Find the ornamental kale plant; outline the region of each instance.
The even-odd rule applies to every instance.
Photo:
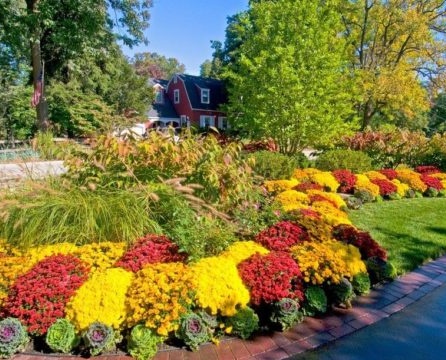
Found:
[[[371,282],[368,273],[361,272],[353,276],[351,283],[356,294],[363,295],[369,293],[371,285]]]
[[[92,356],[96,356],[102,352],[112,350],[115,345],[115,336],[114,331],[111,327],[99,322],[94,322],[96,323],[91,324],[87,330],[83,335],[83,339],[85,344],[89,351]]]
[[[29,338],[25,329],[18,319],[14,318],[7,318],[0,321],[0,358],[7,358],[11,356],[15,353],[20,351],[24,349],[26,345],[29,341]]]
[[[198,314],[192,313],[188,313],[181,318],[180,322],[180,326],[176,332],[176,336],[184,342],[190,349],[194,351],[198,350],[200,345],[206,342],[211,340],[212,335],[212,331]]]
[[[344,305],[348,308],[351,308],[351,300],[355,297],[352,284],[344,277],[341,282],[337,284],[330,285],[328,291],[331,302],[337,305]]]
[[[319,313],[325,313],[327,309],[327,297],[324,290],[318,286],[309,286],[305,291],[305,302],[303,307],[303,311],[304,315],[309,316],[313,316]]]
[[[255,237],[255,241],[259,243],[270,250],[281,251],[286,251],[292,246],[303,241],[309,240],[309,236],[305,229],[296,224],[289,221],[281,221],[266,229],[262,231]]]
[[[248,306],[244,308],[239,310],[234,316],[227,319],[226,326],[228,328],[232,328],[232,333],[238,336],[243,339],[248,339],[259,327],[259,318],[255,311]]]
[[[296,323],[303,321],[303,314],[299,311],[300,307],[298,302],[295,299],[285,298],[273,304],[270,319],[273,324],[278,324],[280,328],[283,332],[288,329]]]
[[[145,360],[150,359],[156,355],[157,351],[157,345],[163,342],[163,337],[157,335],[156,332],[146,327],[142,324],[137,324],[132,330],[129,335],[127,339],[127,350],[132,357],[138,360]]]
[[[80,337],[76,333],[75,327],[69,320],[65,319],[58,319],[48,330],[45,341],[52,351],[57,352],[70,353],[75,347],[79,345],[80,341]]]

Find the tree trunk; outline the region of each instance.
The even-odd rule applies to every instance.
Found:
[[[365,103],[363,108],[362,111],[362,118],[361,131],[363,131],[370,125],[371,121],[372,118],[375,113],[373,106],[373,105],[370,100]]]
[[[38,26],[33,26],[35,27],[30,29],[31,39],[30,44],[31,48],[33,83],[34,89],[41,85],[41,94],[38,105],[36,107],[36,118],[37,128],[41,131],[47,131],[49,126],[48,113],[48,106],[45,97],[45,92],[44,79],[41,75],[42,70],[42,61],[40,43],[40,37],[39,30]],[[35,13],[37,10],[37,5],[40,0],[26,0],[28,13]],[[43,84],[39,85],[39,81],[42,81]]]

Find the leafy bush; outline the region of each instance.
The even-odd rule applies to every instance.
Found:
[[[305,291],[305,302],[303,306],[303,311],[304,315],[309,316],[313,316],[319,313],[325,313],[327,309],[327,297],[324,290],[318,286],[309,286]]]
[[[430,187],[425,191],[424,195],[427,197],[437,197],[439,192],[437,189]]]
[[[395,267],[390,262],[386,261],[379,257],[375,256],[369,258],[366,262],[367,270],[370,277],[370,281],[374,284],[383,281],[390,281],[396,278],[397,274]]]
[[[351,281],[353,288],[355,292],[356,293],[361,295],[369,293],[371,285],[370,278],[368,274],[363,272],[355,275],[353,277]]]
[[[106,325],[99,322],[93,322],[89,327],[83,335],[83,340],[85,345],[89,351],[92,356],[96,356],[105,351],[109,351],[113,349],[116,343],[115,333],[111,327]]]
[[[212,332],[200,316],[194,313],[188,313],[181,318],[179,327],[175,334],[179,339],[183,340],[186,345],[192,350],[194,351],[198,350],[200,345],[210,340]]]
[[[9,317],[4,319],[0,321],[0,358],[8,358],[17,352],[23,350],[29,341],[29,338],[25,328],[23,326],[18,319]]]
[[[337,149],[339,150],[332,150],[326,151],[319,155],[315,162],[315,167],[322,170],[328,171],[332,171],[340,169],[348,169],[354,173],[361,173],[372,169],[372,159],[368,155],[363,152],[359,151],[347,150]]]
[[[329,298],[331,302],[337,305],[344,305],[348,308],[352,307],[351,306],[351,300],[355,297],[352,284],[345,277],[337,284],[333,284],[328,287]]]
[[[298,158],[285,155],[277,152],[265,151],[259,151],[251,154],[250,153],[250,157],[254,159],[253,169],[256,174],[263,177],[265,179],[286,179],[291,178],[294,170],[298,168],[301,162]]]
[[[141,324],[137,324],[139,325],[134,326],[127,338],[127,350],[132,357],[138,360],[146,360],[150,359],[156,355],[157,351],[157,345],[163,342],[163,338],[159,336],[152,330],[148,328]]]
[[[50,349],[55,352],[70,353],[75,347],[79,345],[80,341],[80,337],[77,336],[75,328],[73,324],[69,320],[61,318],[59,319],[49,327],[45,340]]]
[[[288,329],[296,323],[303,321],[303,314],[299,311],[300,307],[298,302],[295,299],[285,298],[273,304],[270,319],[271,322],[278,325],[283,332]]]
[[[259,327],[259,318],[253,309],[247,306],[239,310],[234,316],[227,318],[226,322],[226,326],[230,328],[232,327],[232,334],[239,336],[243,339],[248,339]]]
[[[361,189],[359,190],[355,190],[354,193],[354,197],[360,200],[362,204],[363,203],[367,203],[372,202],[375,200],[375,196],[369,191],[365,189]]]

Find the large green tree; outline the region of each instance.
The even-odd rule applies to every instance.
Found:
[[[70,60],[78,59],[86,54],[102,51],[117,39],[129,46],[145,41],[143,30],[148,26],[149,10],[152,4],[152,0],[72,0],[68,1],[52,0],[3,0],[0,9],[0,29],[3,25],[7,29],[3,37],[0,32],[1,48],[7,49],[12,54],[26,55],[31,59],[32,69],[32,82],[35,88],[38,87],[43,60],[45,64],[45,73],[50,78],[58,72],[67,69],[67,65]],[[45,103],[42,97],[37,110],[38,124],[41,129],[48,128],[48,121]]]
[[[323,2],[308,0],[281,0],[279,1],[264,1],[253,3],[249,13],[249,26],[244,26],[244,39],[237,49],[238,55],[225,74],[230,83],[230,103],[228,107],[233,126],[248,132],[250,136],[259,138],[271,137],[278,143],[282,152],[292,153],[314,144],[329,142],[332,137],[349,128],[352,124],[345,121],[351,115],[351,105],[350,78],[346,70],[345,41],[340,35],[342,27],[336,8],[337,1],[328,0]]]
[[[174,58],[168,58],[164,56],[157,53],[145,52],[135,54],[132,62],[136,70],[137,74],[150,78],[164,79],[168,79],[176,73],[184,73],[186,69],[184,64],[180,63],[178,59]]]

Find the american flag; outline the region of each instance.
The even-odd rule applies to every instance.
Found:
[[[34,91],[32,96],[31,103],[32,107],[36,107],[39,104],[41,96],[42,96],[43,78],[43,73],[42,68],[39,73],[39,75],[37,83],[34,87]]]

